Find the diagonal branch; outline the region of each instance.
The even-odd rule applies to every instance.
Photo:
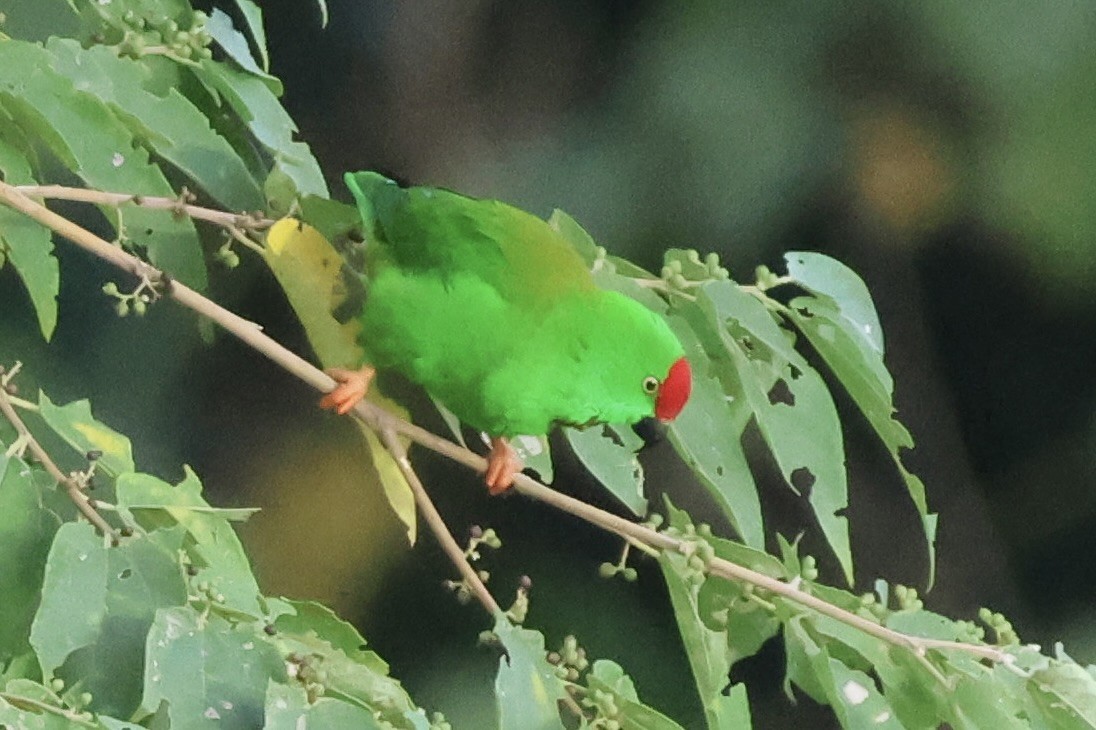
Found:
[[[0,388],[0,411],[16,430],[18,436],[27,446],[33,455],[43,466],[53,479],[63,486],[69,497],[81,513],[106,536],[116,543],[120,537],[114,529],[92,506],[87,496],[75,479],[63,473],[45,450],[33,436],[13,407],[10,396],[5,389]]]
[[[928,650],[955,650],[1012,667],[1014,656],[996,647],[924,638],[901,633],[827,602],[793,585],[720,558],[713,558],[709,564],[709,573],[727,579],[754,584],[804,608],[827,616],[889,643],[912,651],[922,657]],[[212,320],[297,377],[318,390],[328,392],[336,386],[335,381],[313,365],[265,335],[258,326],[226,310],[181,283],[170,282],[165,293],[183,305]],[[517,474],[513,488],[522,495],[548,504],[625,538],[632,538],[653,548],[688,554],[695,548],[692,544],[620,517],[553,490],[522,474]],[[127,271],[153,281],[165,281],[165,277],[153,267],[28,198],[15,188],[0,181],[0,202],[20,211],[81,247]],[[483,457],[395,416],[364,400],[355,405],[355,414],[376,431],[400,434],[418,444],[482,473],[486,470],[486,461]]]

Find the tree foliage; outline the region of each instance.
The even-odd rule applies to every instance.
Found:
[[[810,252],[787,253],[782,273],[759,268],[752,282],[736,282],[715,256],[670,249],[657,276],[606,252],[571,218],[559,210],[548,221],[584,256],[599,285],[631,296],[665,317],[686,346],[696,378],[693,400],[669,432],[676,453],[735,533],[719,537],[668,499],[655,503],[636,454],[642,442],[617,425],[564,433],[569,447],[625,509],[680,547],[638,546],[655,554],[709,728],[748,727],[746,687],[729,683],[730,668],[780,635],[786,656],[786,690],[829,706],[842,727],[1096,728],[1096,670],[1022,644],[1007,619],[985,610],[978,625],[927,611],[914,588],[879,583],[863,596],[821,580],[816,560],[766,526],[743,438],[755,428],[788,488],[807,502],[814,520],[800,529],[821,534],[839,568],[836,584],[853,585],[855,557],[850,547],[845,449],[833,388],[846,392],[891,456],[921,519],[927,553],[933,557],[936,522],[923,486],[901,461],[913,438],[895,418],[881,327],[867,288],[856,274],[835,260]],[[95,419],[86,400],[58,406],[42,393],[35,402],[13,399],[9,369],[0,398],[27,414],[28,432],[9,416],[0,427],[0,724],[16,727],[326,727],[443,728],[447,722],[417,706],[355,628],[318,604],[263,595],[232,524],[251,512],[209,505],[192,470],[176,485],[136,469],[129,438]],[[5,10],[6,33],[0,40],[0,172],[6,186],[19,185],[33,197],[50,197],[49,185],[81,182],[120,246],[200,292],[209,283],[208,262],[235,263],[241,252],[261,255],[294,307],[320,364],[343,364],[356,356],[354,323],[344,315],[361,304],[354,267],[361,264],[354,209],[330,199],[318,165],[280,103],[281,83],[269,74],[260,6],[250,0],[208,15],[179,0],[48,3],[58,20],[43,33],[29,16],[41,8],[28,0]],[[550,651],[543,633],[522,625],[526,595],[520,597],[481,638],[500,653],[495,691],[500,727],[677,728],[679,723],[642,702],[634,681],[610,658],[591,658],[572,636]],[[22,281],[46,339],[56,327],[59,269],[50,227],[0,205],[0,265],[11,266]],[[362,430],[390,502],[414,539],[415,513],[405,476],[375,434]],[[76,506],[41,459],[30,459],[32,441],[59,444],[51,455],[118,532],[107,536],[79,518]],[[120,314],[142,314],[163,292],[143,279],[130,294],[105,286]],[[788,587],[787,591],[713,574],[717,561],[728,561]],[[546,441],[525,444],[542,476],[550,477]],[[864,630],[864,623],[902,633],[901,641]],[[834,607],[836,614],[812,610],[804,595]],[[635,577],[625,563],[602,572]],[[231,211],[220,219],[203,215],[212,207]]]

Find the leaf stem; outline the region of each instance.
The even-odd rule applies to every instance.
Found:
[[[77,479],[70,475],[65,475],[31,433],[12,405],[11,398],[5,390],[0,387],[0,411],[16,430],[18,437],[30,450],[33,455],[43,466],[53,479],[63,486],[69,497],[81,513],[106,536],[116,543],[120,537],[114,529],[96,510],[90,503],[88,497],[83,491]]]
[[[889,643],[909,650],[921,656],[931,650],[964,652],[985,660],[1014,667],[1014,656],[996,647],[912,636],[899,632],[829,603],[794,585],[717,557],[709,562],[709,574],[726,579],[753,584],[802,607],[834,619]],[[265,335],[257,325],[234,314],[180,283],[172,281],[165,294],[201,315],[209,318],[307,384],[323,392],[331,391],[336,385],[334,380],[307,361]],[[650,548],[688,554],[689,543],[605,511],[549,488],[521,473],[516,476],[513,489],[522,495],[569,513],[594,525],[644,544]],[[0,181],[0,202],[20,211],[81,247],[127,271],[156,280],[164,280],[162,274],[151,266],[28,198],[17,188]],[[353,410],[367,425],[382,434],[400,434],[422,446],[481,473],[486,470],[486,461],[483,457],[389,413],[363,399]],[[443,525],[439,528],[428,519],[428,523],[440,542],[448,534]],[[463,558],[450,554],[462,574],[471,569]]]

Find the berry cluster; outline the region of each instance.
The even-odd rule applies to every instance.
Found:
[[[714,252],[708,253],[702,261],[699,253],[695,250],[686,250],[683,256],[668,257],[666,264],[662,267],[660,276],[672,289],[679,290],[687,289],[706,281],[730,279],[728,270],[721,265],[719,255]]]
[[[168,55],[181,60],[204,60],[212,57],[210,46],[212,37],[206,26],[209,17],[201,11],[193,11],[186,27],[181,27],[177,20],[164,16],[144,17],[129,9],[121,18],[124,25],[122,41],[118,44],[118,54],[135,58],[153,54]]]

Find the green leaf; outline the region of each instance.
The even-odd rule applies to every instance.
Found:
[[[46,48],[52,54],[54,68],[84,89],[94,90],[96,96],[105,101],[136,138],[149,147],[153,153],[178,168],[222,205],[232,210],[247,211],[263,208],[264,199],[258,184],[230,144],[210,127],[209,118],[178,91],[176,73],[157,75],[151,59],[140,61],[118,56],[107,46],[94,46],[86,50],[70,39],[51,39]]]
[[[688,557],[678,553],[662,550],[658,559],[667,585],[677,624],[709,727],[721,727],[723,691],[729,683],[729,673],[733,658],[726,631],[711,629],[701,612],[700,592],[702,583],[715,579],[704,578],[688,565]]]
[[[764,548],[764,532],[759,497],[740,440],[751,413],[742,400],[728,397],[719,380],[704,367],[710,360],[690,326],[682,317],[674,315],[668,321],[685,348],[686,355],[693,364],[693,388],[689,404],[670,425],[669,434],[676,451],[710,493],[744,543],[757,548]]]
[[[586,468],[622,503],[638,517],[647,513],[647,501],[643,494],[644,472],[636,454],[643,446],[643,442],[629,427],[604,425],[584,429],[564,428],[563,433],[576,455]]]
[[[203,616],[188,606],[158,609],[147,639],[142,710],[154,713],[163,701],[167,703],[167,713],[172,730],[204,727],[248,730],[263,726],[266,691],[270,681],[283,683],[287,680],[283,658],[254,625],[233,625],[216,615]]]
[[[261,8],[252,0],[236,0],[236,4],[244,18],[253,42],[258,50],[262,64],[262,71],[269,72],[269,56],[267,48]]]
[[[49,678],[71,652],[95,642],[107,611],[108,556],[101,537],[90,524],[73,522],[62,525],[56,534],[48,558],[43,582],[41,603],[31,628],[30,643],[37,653],[43,674]]]
[[[937,516],[928,512],[925,488],[921,480],[906,469],[902,461],[901,449],[913,448],[913,440],[908,431],[893,416],[895,411],[891,397],[893,383],[883,364],[881,355],[869,346],[864,338],[851,330],[852,326],[830,303],[810,297],[799,297],[790,301],[787,312],[791,320],[807,338],[843,385],[888,449],[894,462],[921,517],[930,563],[928,584],[933,584],[935,573],[935,537]]]
[[[331,609],[312,601],[299,601],[283,598],[292,610],[282,614],[277,618],[276,625],[279,633],[303,636],[311,632],[328,643],[331,649],[341,651],[350,659],[380,674],[388,674],[388,666],[375,652],[365,650],[366,641],[353,625],[337,616]]]
[[[192,71],[207,87],[220,95],[247,126],[256,139],[274,158],[274,166],[287,174],[296,184],[298,194],[328,197],[328,191],[318,164],[306,144],[292,140],[297,127],[279,102],[276,95],[261,78],[206,60]]]
[[[47,558],[53,538],[60,524],[60,517],[46,506],[59,495],[51,488],[44,488],[33,470],[22,460],[5,456],[0,444],[0,562],[0,666],[4,666],[11,657],[24,653],[30,648],[28,637],[39,600]]]
[[[841,426],[836,407],[822,378],[795,350],[760,302],[729,281],[715,281],[706,284],[697,291],[697,304],[708,316],[737,375],[737,381],[753,412],[760,430],[787,483],[798,492],[805,491],[821,528],[839,561],[849,585],[853,583],[853,568],[847,518],[840,514],[848,505],[844,449]]]
[[[100,452],[96,467],[113,476],[133,472],[135,468],[129,439],[94,419],[87,400],[74,401],[64,406],[55,406],[44,393],[40,392],[38,403],[39,413],[48,426],[81,455],[94,451]]]
[[[276,622],[280,644],[285,652],[309,657],[309,667],[327,676],[324,683],[326,696],[341,700],[363,708],[398,727],[426,728],[429,724],[422,710],[416,707],[398,681],[388,676],[388,666],[378,655],[365,649],[366,642],[352,625],[338,618],[328,609],[315,603],[288,601],[294,612],[282,614]]]
[[[724,636],[727,643],[727,659],[732,666],[741,659],[754,655],[766,641],[776,635],[780,626],[778,618],[749,599],[738,582],[724,580],[708,579],[702,581],[695,597],[696,614],[703,623],[703,627]],[[715,536],[699,537],[714,549],[715,556],[777,579],[788,580],[789,574],[779,560],[763,551]],[[695,533],[695,528],[688,513],[675,507],[667,495],[665,501],[669,527],[686,534]],[[691,588],[693,584],[687,571],[680,576]]]
[[[788,661],[788,680],[796,683],[815,700],[831,706],[843,728],[888,728],[903,730],[894,712],[876,686],[874,680],[864,672],[851,668],[831,655],[806,630],[802,616],[795,616],[786,624],[785,633]]]
[[[631,679],[617,663],[608,660],[600,659],[593,663],[586,680],[590,689],[607,693],[612,695],[619,712],[615,718],[626,730],[680,730],[681,726],[658,711],[640,702]],[[749,728],[739,724],[739,728]]]
[[[346,702],[323,697],[310,704],[307,693],[303,687],[285,685],[270,680],[267,690],[265,705],[265,719],[264,730],[300,730],[304,728],[359,728],[363,730],[382,730],[369,710]]]
[[[558,701],[566,697],[564,686],[546,659],[544,638],[542,633],[513,625],[506,617],[499,615],[493,630],[507,653],[500,659],[495,688],[500,730],[562,730],[563,726],[557,706]]]
[[[59,288],[59,268],[57,259],[53,255],[53,246],[49,230],[26,216],[5,206],[0,206],[0,269],[7,257],[24,283],[36,312],[41,332],[47,341],[51,338],[57,319],[57,305],[56,298]],[[5,182],[14,185],[35,183],[28,161],[21,151],[0,134],[0,170]]]
[[[881,356],[884,352],[883,334],[880,322],[867,286],[855,272],[837,260],[816,252],[793,251],[785,254],[788,273],[796,283],[819,297],[828,297],[842,316],[851,325],[850,330],[854,332]]]
[[[225,510],[212,508],[202,497],[200,480],[189,467],[184,467],[185,479],[174,486],[147,474],[133,473],[120,476],[115,485],[118,510],[130,512],[145,529],[178,523],[188,532],[194,546],[188,549],[197,572],[196,580],[209,582],[213,591],[223,597],[222,604],[233,610],[257,619],[265,614],[259,590],[241,543],[226,517],[241,518],[255,510]]]
[[[274,93],[280,96],[282,92],[282,86],[280,81],[266,72],[269,60],[266,54],[265,37],[262,28],[261,9],[246,0],[237,0],[237,5],[241,8],[254,38],[256,26],[262,41],[256,38],[256,44],[260,49],[263,65],[262,69],[254,60],[246,37],[234,27],[230,16],[219,9],[214,9],[206,26],[212,37],[230,57],[245,70],[260,78],[269,85]]]
[[[77,685],[94,696],[93,709],[99,713],[128,717],[141,705],[141,687],[136,681],[119,681],[119,677],[134,679],[143,676],[146,639],[157,609],[186,604],[187,590],[178,556],[186,531],[175,527],[124,540],[121,545],[107,550],[108,565],[107,578],[106,613],[94,641],[70,654],[56,673],[70,686]],[[73,602],[70,609],[72,621],[79,616],[78,602]]]
[[[530,468],[538,474],[541,481],[547,484],[551,484],[554,474],[549,441],[546,436],[534,436],[520,435],[510,440],[511,445],[526,468]]]
[[[599,257],[599,247],[586,230],[572,217],[561,209],[554,209],[547,221],[548,225],[558,232],[586,261],[588,265],[593,266]]]
[[[1096,681],[1091,672],[1071,661],[1053,660],[1048,667],[1034,673],[1029,684],[1029,691],[1043,712],[1055,727],[1070,728],[1096,728]]]
[[[102,190],[171,197],[176,195],[161,171],[149,163],[148,153],[137,143],[129,130],[95,94],[81,90],[69,79],[53,68],[54,58],[50,52],[38,45],[12,40],[0,43],[0,104],[27,135],[41,141],[61,162],[91,187]],[[152,263],[194,288],[204,289],[207,282],[202,252],[194,226],[188,218],[176,218],[171,212],[144,208],[128,208],[122,213],[108,206],[102,211],[121,233],[127,246],[146,249]]]

